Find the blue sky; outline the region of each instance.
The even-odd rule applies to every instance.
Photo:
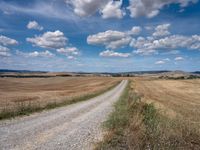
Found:
[[[174,70],[195,71],[200,70],[200,3],[198,0],[167,0],[163,2],[163,0],[94,0],[50,0],[0,0],[0,69],[17,69],[55,71],[74,71],[97,72],[113,72],[132,71],[155,70]]]

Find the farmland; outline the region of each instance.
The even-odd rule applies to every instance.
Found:
[[[200,108],[199,110],[200,102],[200,79],[188,80],[166,80],[145,76],[147,77],[141,77],[129,78],[129,85],[120,99],[115,105],[115,111],[111,114],[109,119],[105,122],[108,132],[105,136],[104,140],[98,144],[97,149],[146,149],[200,149]]]
[[[156,107],[164,111],[168,114],[168,116],[173,118],[178,116],[182,117],[187,120],[190,120],[194,122],[199,122],[200,120],[200,108],[199,110],[200,102],[200,80],[153,80],[146,78],[147,79],[138,78],[134,79],[134,83],[133,86],[136,91],[143,96],[142,100],[148,103],[155,103]]]
[[[25,106],[29,105],[39,107],[44,107],[47,105],[51,104],[68,103],[72,103],[75,99],[80,100],[85,97],[86,98],[90,98],[90,96],[100,93],[113,86],[118,83],[119,79],[107,77],[54,77],[50,78],[0,78],[0,111],[6,111],[18,109],[21,105]]]

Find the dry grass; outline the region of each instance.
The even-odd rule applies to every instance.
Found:
[[[54,77],[52,78],[0,78],[0,111],[5,111],[10,110],[14,111],[15,109],[24,108],[24,106],[29,107],[29,106],[38,108],[39,107],[44,107],[48,105],[51,107],[56,106],[54,105],[50,106],[52,104],[57,104],[72,100],[76,99],[81,99],[82,97],[86,97],[89,95],[88,99],[92,95],[96,94],[117,84],[121,80],[117,78],[105,77]]]
[[[153,150],[156,146],[156,148],[172,149],[200,149],[200,108],[199,110],[200,102],[200,79],[190,80],[158,80],[147,78],[135,78],[132,86],[133,89],[142,96],[141,102],[150,104],[153,103],[157,111],[158,115],[156,120],[158,121],[157,126],[155,132],[151,133],[153,137],[149,142]]]
[[[196,149],[200,149],[200,120],[198,107],[200,99],[199,90],[200,86],[199,84],[200,80],[157,80],[147,77],[133,78],[131,83],[121,99],[115,104],[115,110],[106,123],[107,125],[108,132],[105,136],[104,140],[98,144],[96,149],[105,150],[118,150],[137,149],[135,150],[146,149],[152,150],[163,149],[178,149],[183,150]]]
[[[200,81],[199,79],[193,80],[154,80],[146,78],[147,79],[141,78],[136,78],[135,77],[133,86],[136,91],[142,95],[143,95],[143,100],[146,102],[151,103],[151,102],[155,103],[156,107],[161,109],[167,113],[169,117],[173,118],[174,117],[182,117],[186,120],[199,123],[200,125],[200,108],[199,110],[200,104]]]

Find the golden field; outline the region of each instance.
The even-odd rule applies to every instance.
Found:
[[[154,103],[156,107],[163,111],[167,113],[169,117],[173,117],[180,116],[187,120],[200,123],[200,81],[199,79],[191,80],[161,80],[146,78],[135,78],[133,84],[133,86],[137,93],[141,94],[143,100],[148,103]]]
[[[200,149],[200,79],[184,80],[181,79],[177,80],[168,80],[147,76],[145,77],[139,77],[129,78],[129,84],[118,102],[114,105],[115,109],[108,119],[105,123],[107,130],[103,140],[97,144],[96,149],[99,150],[121,149],[128,150],[136,150],[147,149],[151,150],[158,149],[174,149],[181,150]]]
[[[119,80],[120,79],[108,77],[53,77],[51,78],[0,78],[0,110],[5,109],[15,109],[19,103],[27,103],[35,104],[41,106],[43,106],[49,103],[59,103],[66,100],[87,95],[93,94],[106,89],[116,84]]]

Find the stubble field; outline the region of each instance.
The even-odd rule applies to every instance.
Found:
[[[51,78],[0,78],[0,110],[14,110],[20,106],[18,105],[37,105],[37,107],[43,107],[50,103],[61,103],[64,101],[71,100],[82,97],[90,95],[94,95],[99,93],[115,85],[119,82],[119,79],[108,77],[53,77]]]
[[[200,79],[186,80],[167,80],[149,77],[135,77],[130,79],[129,85],[120,99],[115,105],[115,110],[104,124],[108,128],[108,132],[105,136],[103,141],[98,144],[96,149],[102,150],[119,149],[168,149],[200,149]]]
[[[142,95],[144,101],[148,103],[154,103],[156,107],[163,111],[171,118],[178,116],[180,116],[187,120],[189,120],[193,122],[200,122],[200,80],[196,79],[197,80],[154,80],[146,78],[136,78],[133,85],[134,89],[140,94]]]

